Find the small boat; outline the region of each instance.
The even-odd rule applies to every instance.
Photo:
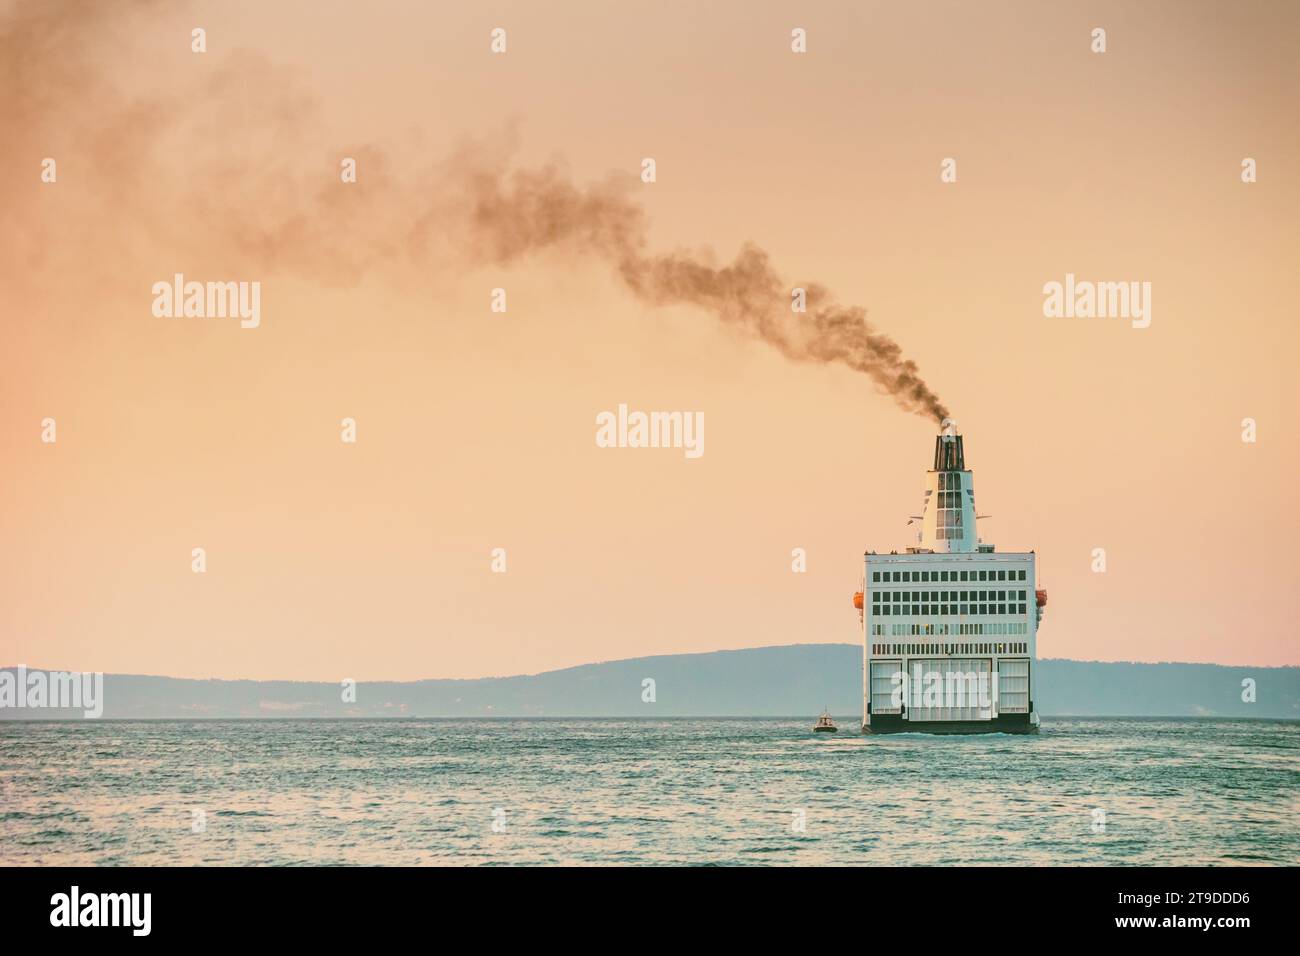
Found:
[[[838,729],[828,712],[824,711],[818,718],[812,730],[819,733],[835,733]]]

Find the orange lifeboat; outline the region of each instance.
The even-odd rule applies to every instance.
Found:
[[[853,600],[853,604],[856,609],[863,610],[864,606],[864,593],[860,591],[854,593]]]
[[[1047,602],[1047,589],[1036,589],[1036,603],[1038,608],[1042,608],[1046,606]]]

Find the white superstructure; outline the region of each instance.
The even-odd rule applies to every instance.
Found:
[[[865,553],[863,591],[855,596],[864,628],[863,705],[865,732],[934,732],[938,733],[1035,732],[1038,726],[1034,688],[1037,630],[1047,593],[1036,589],[1035,552],[997,552],[977,536],[973,476],[965,466],[962,436],[947,433],[936,437],[934,466],[927,474],[919,542],[902,553]]]

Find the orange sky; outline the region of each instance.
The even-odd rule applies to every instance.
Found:
[[[1040,657],[1300,664],[1287,607],[1296,588],[1297,511],[1266,506],[1295,482],[1300,455],[1286,433],[1295,407],[1300,78],[1294,68],[1300,9],[1292,4],[816,4],[495,4],[481,13],[419,3],[221,3],[178,5],[0,4],[0,239],[0,664],[200,677],[404,679],[520,673],[629,656],[861,638],[851,603],[864,550],[906,547],[935,430],[845,367],[797,363],[691,306],[654,307],[631,296],[602,256],[551,248],[502,265],[467,254],[439,164],[466,147],[523,169],[556,159],[579,185],[613,176],[645,207],[652,251],[712,249],[721,264],[752,240],[791,283],[818,280],[898,342],[960,422],[987,540],[1009,550],[1035,549],[1050,602],[1038,644]],[[262,282],[262,326],[152,316],[150,286],[179,272],[190,278]],[[707,453],[596,448],[595,415],[618,407],[703,411]],[[1043,317],[1043,284],[1066,277],[1152,282],[1153,324]],[[359,183],[339,183],[341,157],[359,157]],[[808,54],[790,53],[791,28],[808,30]],[[507,54],[488,52],[494,26],[507,28]],[[508,313],[488,310],[492,288],[508,289]],[[341,418],[359,422],[355,446],[339,441]],[[189,52],[193,26],[206,28],[208,53]],[[958,182],[939,182],[942,158],[957,158]],[[1240,182],[1242,157],[1257,159],[1259,182]],[[207,549],[208,573],[191,573],[191,548]],[[508,573],[491,573],[490,550],[507,549]],[[1089,51],[1094,26],[1108,29],[1106,54]],[[645,156],[657,159],[658,182],[637,180]],[[1258,443],[1241,442],[1242,418],[1258,420]],[[58,182],[41,183],[42,158],[57,159]],[[807,549],[808,573],[790,572],[794,547]],[[57,419],[58,443],[40,442],[45,417]],[[1090,570],[1097,547],[1107,549],[1107,573]]]

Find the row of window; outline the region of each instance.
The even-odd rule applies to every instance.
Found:
[[[1027,654],[1027,643],[1015,643],[905,644],[872,644],[872,656],[895,655],[941,655],[998,654]]]
[[[958,509],[962,507],[961,494],[958,490],[957,492],[942,491],[938,493],[938,507],[942,509],[956,508]]]
[[[1005,569],[975,571],[881,571],[872,571],[872,583],[913,582],[923,583],[927,582],[988,581],[1026,581],[1026,569]]]
[[[939,635],[943,636],[953,633],[964,635],[1008,635],[1028,633],[1028,624],[1024,622],[971,622],[957,625],[957,631],[951,631],[948,623],[909,624],[891,624],[889,633],[894,636],[913,635]],[[876,623],[871,626],[871,634],[878,636],[885,636],[885,624]]]
[[[969,623],[959,625],[959,634],[966,635],[997,635],[1028,634],[1028,626],[1027,622],[990,622],[988,623]]]
[[[969,604],[872,604],[872,613],[883,616],[898,615],[927,616],[956,616],[977,615],[981,616],[1015,614],[1023,615],[1027,613],[1027,605],[1023,603],[973,603]]]
[[[1027,593],[1025,589],[1013,590],[905,591],[872,590],[871,594],[873,603],[919,601],[930,602],[969,601],[989,601],[1026,600]]]

